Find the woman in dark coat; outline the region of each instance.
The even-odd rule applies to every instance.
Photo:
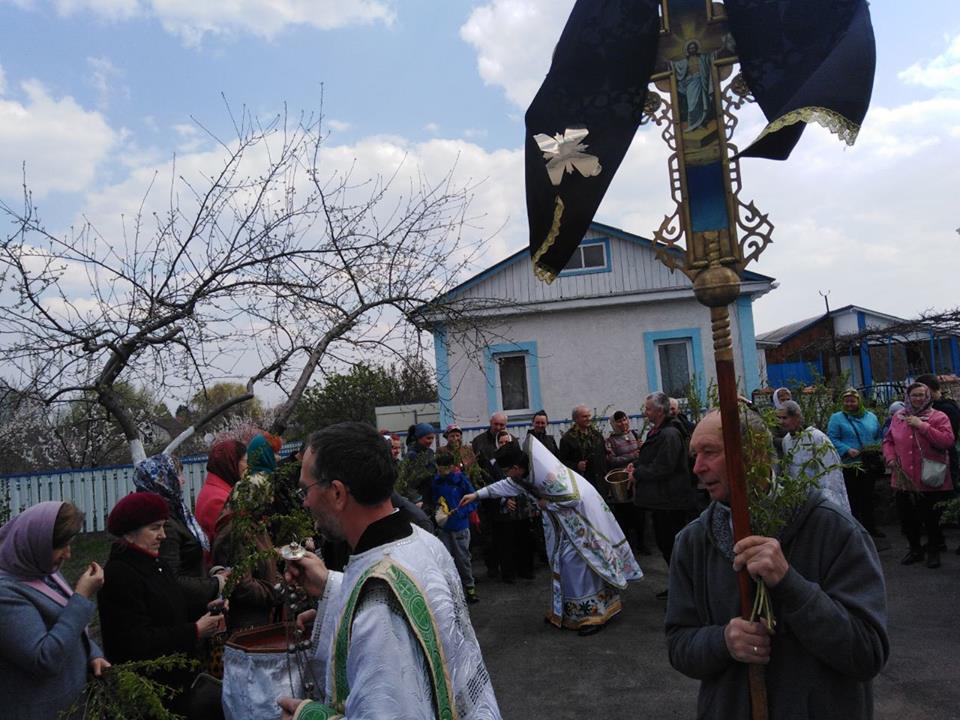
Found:
[[[119,539],[112,546],[109,559],[104,569],[105,581],[99,595],[99,611],[104,649],[110,662],[154,659],[161,656],[181,653],[193,658],[199,655],[199,641],[209,637],[223,628],[223,617],[206,612],[205,603],[189,599],[159,555],[169,508],[165,499],[154,493],[139,492],[128,495],[118,502],[108,517],[107,530]],[[186,691],[192,682],[194,674],[186,670],[156,674],[156,679],[181,691],[169,704],[171,711],[184,713],[187,700]]]
[[[183,497],[182,488],[184,482],[178,461],[167,455],[159,454],[140,462],[135,468],[134,483],[138,491],[155,493],[164,499],[170,512],[164,527],[165,538],[161,542],[159,551],[160,557],[181,586],[190,602],[204,604],[218,598],[226,579],[226,571],[222,572],[213,577],[208,577],[205,571],[205,554],[209,553],[210,545],[206,535],[187,506]]]

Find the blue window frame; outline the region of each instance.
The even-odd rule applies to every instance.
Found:
[[[702,348],[699,328],[685,328],[669,331],[647,332],[643,334],[649,392],[662,391],[668,394],[677,393],[681,388],[667,386],[686,383],[695,379],[701,396],[706,398],[706,388]]]
[[[611,272],[610,242],[608,238],[584,239],[559,275],[561,277],[595,273]]]
[[[537,346],[535,341],[508,343],[489,346],[484,350],[488,409],[489,413],[500,411],[508,413],[527,414],[535,411],[541,407],[541,400]]]

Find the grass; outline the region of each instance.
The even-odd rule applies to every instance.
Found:
[[[61,568],[61,572],[71,587],[75,586],[77,580],[93,560],[102,566],[107,562],[112,541],[111,535],[103,532],[80,534],[74,538],[71,548],[71,558],[65,562]],[[100,642],[99,614],[96,612],[89,626],[90,633],[96,641]],[[92,601],[98,601],[95,596]]]

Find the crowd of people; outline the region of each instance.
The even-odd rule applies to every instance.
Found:
[[[0,638],[0,699],[6,717],[34,720],[74,711],[88,679],[108,672],[112,664],[180,654],[210,663],[216,638],[279,621],[296,624],[311,640],[310,664],[318,681],[313,698],[284,697],[276,713],[297,720],[334,717],[501,717],[467,607],[479,601],[472,559],[482,560],[488,578],[507,583],[535,579],[538,566],[547,565],[552,593],[545,621],[587,637],[600,631],[623,609],[621,591],[644,576],[638,559],[650,555],[649,533],[669,571],[665,620],[670,664],[701,683],[698,718],[742,718],[749,712],[748,665],[766,665],[771,717],[871,717],[871,681],[887,660],[886,596],[878,552],[889,546],[875,521],[875,485],[888,474],[908,552],[901,562],[936,569],[945,546],[938,513],[960,480],[956,447],[960,406],[941,395],[937,377],[927,375],[911,384],[884,426],[855,389],[847,389],[824,431],[805,423],[802,407],[786,387],[775,391],[776,438],[749,405],[741,413],[741,433],[762,439],[746,447],[746,465],[769,461],[781,477],[808,478],[810,490],[774,535],[734,539],[720,414],[711,410],[696,425],[686,418],[678,402],[657,391],[645,398],[640,429],[623,410],[613,413],[606,435],[583,404],[572,409],[570,428],[555,440],[545,412],[536,412],[522,441],[507,430],[507,415],[494,412],[487,428],[467,445],[457,424],[444,428],[442,446],[432,424],[416,424],[403,437],[359,423],[343,423],[315,432],[294,457],[280,459],[280,439],[268,434],[217,443],[209,451],[206,480],[191,511],[178,459],[163,454],[135,466],[135,489],[110,511],[106,528],[115,539],[103,568],[93,561],[71,588],[59,572],[83,523],[82,513],[69,502],[39,502],[0,527],[0,605],[5,629]],[[177,692],[164,699],[168,709],[192,719],[223,716],[217,677],[178,666],[156,676]],[[737,569],[764,581],[780,620],[775,628],[740,618]],[[276,518],[288,511],[309,513],[314,539],[301,538],[307,549],[284,559],[274,526],[250,518]],[[313,609],[294,617],[285,603],[285,587],[307,594]],[[102,649],[86,629],[98,611]]]

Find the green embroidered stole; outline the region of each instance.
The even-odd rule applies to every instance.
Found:
[[[334,642],[332,708],[340,713],[344,712],[345,702],[350,690],[347,678],[347,658],[354,615],[364,585],[372,578],[384,581],[397,599],[418,641],[426,659],[433,689],[435,709],[440,720],[456,720],[457,715],[445,658],[437,626],[425,598],[423,591],[411,575],[389,558],[384,558],[363,572],[354,586],[339,620]],[[325,720],[333,715],[303,716],[303,720]]]

